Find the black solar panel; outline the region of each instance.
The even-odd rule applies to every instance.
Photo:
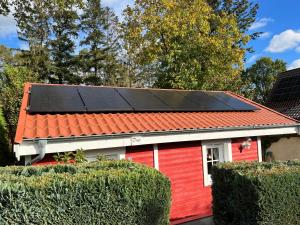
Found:
[[[188,111],[192,112],[207,111],[250,111],[257,110],[257,108],[227,94],[222,92],[190,91],[169,90],[149,89],[110,88],[106,87],[72,86],[38,85],[32,85],[29,103],[29,113],[80,113],[85,112],[89,113],[98,112],[159,112],[184,112]]]
[[[211,92],[201,91],[178,91],[178,93],[179,93],[185,97],[185,99],[189,101],[194,103],[194,105],[197,105],[197,111],[212,111],[210,110],[217,111],[233,111],[234,109],[228,105],[220,101],[216,98],[209,94]]]
[[[82,100],[81,99],[76,86],[66,86],[44,85],[33,85],[31,89],[30,99],[29,112],[38,113],[54,113],[59,112],[63,113],[72,112],[85,112],[86,109]]]
[[[238,99],[234,98],[233,97],[229,95],[224,93],[225,92],[209,92],[209,95],[214,97],[231,108],[235,111],[252,111],[257,109],[257,108]]]
[[[172,111],[172,108],[164,102],[162,101],[158,98],[150,91],[146,89],[138,89],[120,88],[116,88],[116,89],[120,94],[122,96],[126,99],[128,103],[132,106],[135,111]]]
[[[196,104],[191,101],[185,96],[179,93],[180,91],[165,90],[151,89],[150,92],[159,99],[167,105],[173,110],[171,111],[178,111],[176,110],[183,111],[197,111],[198,108],[197,104]]]
[[[299,76],[295,76],[289,77],[280,78],[274,86],[273,92],[270,97],[268,102],[272,102],[277,101],[275,102],[291,100],[300,97],[300,74],[299,72]]]
[[[78,89],[84,103],[88,112],[97,112],[101,111],[104,112],[109,111],[107,112],[114,111],[133,111],[133,109],[128,102],[113,88],[97,87],[80,86]]]
[[[273,88],[266,104],[269,107],[277,111],[294,118],[300,120],[300,68],[287,71],[279,74],[278,78]]]

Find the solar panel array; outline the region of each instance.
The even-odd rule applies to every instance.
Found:
[[[300,119],[300,69],[294,69],[280,74],[278,78],[270,95],[266,105],[271,108],[277,111],[292,117],[296,119]]]
[[[190,91],[170,90],[148,89],[115,88],[109,87],[72,86],[46,85],[32,85],[28,108],[29,113],[69,113],[122,112],[178,112],[221,111],[252,111],[257,110],[257,108],[223,92]]]

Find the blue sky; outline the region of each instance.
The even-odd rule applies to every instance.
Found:
[[[289,69],[300,67],[300,1],[298,0],[253,0],[259,3],[260,7],[256,21],[251,28],[251,31],[260,31],[265,33],[258,39],[248,44],[254,48],[255,52],[247,55],[247,60],[246,65],[247,67],[254,63],[259,57],[267,56],[276,59],[281,59],[287,62]],[[16,32],[15,22],[12,17],[6,17],[0,16],[0,44],[1,44],[11,47],[20,48],[26,48],[25,44],[18,40]],[[133,0],[102,0],[103,4],[113,8],[117,15],[121,15],[122,11],[128,4],[132,4]]]

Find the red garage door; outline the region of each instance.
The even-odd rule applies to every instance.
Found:
[[[159,160],[159,170],[170,178],[172,187],[172,196],[171,219],[172,220],[192,216],[199,216],[203,217],[212,215],[211,206],[211,191],[210,187],[204,187],[203,180],[201,142],[185,142],[183,143],[161,144],[158,146]]]

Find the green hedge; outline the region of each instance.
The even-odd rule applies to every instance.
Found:
[[[45,224],[83,225],[81,224],[91,225],[95,224],[100,225],[139,225],[163,225],[169,223],[170,191],[170,184],[168,179],[160,173],[154,169],[127,161],[111,161],[73,165],[63,164],[51,166],[10,167],[0,168],[0,224]]]
[[[213,208],[215,225],[300,225],[300,161],[293,162],[252,163],[226,163],[215,166],[212,173],[213,184],[212,188],[213,196]]]

